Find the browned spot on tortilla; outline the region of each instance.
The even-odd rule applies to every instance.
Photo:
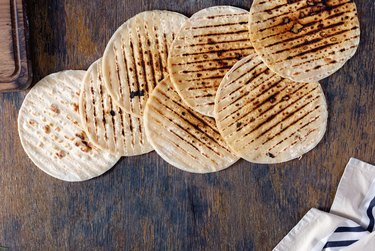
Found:
[[[55,156],[60,159],[64,158],[66,155],[66,153],[62,150],[58,150],[60,151],[55,152]]]
[[[59,109],[58,109],[57,105],[53,104],[51,104],[50,108],[52,112],[58,114],[59,113]]]
[[[50,132],[50,126],[49,125],[45,125],[43,128],[43,131],[47,134],[51,133]]]

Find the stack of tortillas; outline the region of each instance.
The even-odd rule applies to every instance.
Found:
[[[36,84],[26,97],[19,114],[19,133],[23,147],[33,162],[41,169],[52,176],[67,181],[83,181],[100,175],[114,166],[121,156],[127,157],[145,154],[155,149],[157,153],[169,163],[182,170],[195,173],[206,173],[219,171],[229,167],[240,158],[256,163],[270,164],[284,162],[298,158],[312,149],[320,142],[326,132],[328,113],[324,93],[318,81],[339,70],[354,54],[359,44],[360,29],[355,4],[351,1],[332,0],[272,1],[254,0],[250,12],[232,6],[218,6],[201,10],[189,18],[175,12],[163,11],[149,11],[141,13],[125,22],[115,33],[109,42],[102,58],[93,63],[87,71],[66,71],[49,75]]]

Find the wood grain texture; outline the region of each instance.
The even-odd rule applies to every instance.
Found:
[[[0,91],[7,91],[25,89],[30,85],[32,76],[31,68],[30,55],[27,40],[28,42],[28,30],[27,19],[25,15],[24,0],[0,0],[0,56],[1,60],[0,69]]]
[[[373,1],[357,0],[362,27],[362,38],[359,50],[355,57],[337,73],[322,82],[328,101],[330,117],[326,136],[316,149],[301,159],[283,164],[270,166],[256,165],[241,161],[231,168],[219,173],[206,175],[196,175],[183,172],[170,166],[154,153],[145,156],[123,159],[112,171],[101,177],[87,182],[76,184],[64,183],[47,176],[33,165],[22,149],[17,135],[16,120],[25,92],[0,94],[0,202],[0,244],[15,250],[271,250],[311,207],[328,210],[347,161],[353,156],[375,164],[375,67],[374,63],[375,51],[375,6]],[[35,82],[50,73],[65,69],[84,69],[100,57],[112,33],[127,19],[144,10],[157,9],[169,9],[189,15],[203,8],[216,5],[230,4],[243,8],[250,7],[250,1],[231,0],[161,0],[157,1],[135,0],[80,0],[34,0],[28,2],[28,13],[30,18],[31,44]]]

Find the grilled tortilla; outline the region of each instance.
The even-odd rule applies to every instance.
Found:
[[[144,116],[146,134],[150,142],[158,154],[170,164],[182,170],[195,173],[207,173],[219,171],[229,167],[239,159],[231,153],[218,131],[214,119],[200,114],[187,107],[180,98],[169,78],[165,78],[154,90],[147,103]]]
[[[134,116],[141,117],[143,113],[144,107],[149,95],[156,85],[164,78],[167,73],[167,61],[169,48],[182,24],[187,18],[180,14],[174,12],[164,11],[148,11],[139,14],[125,22],[115,33],[109,42],[104,53],[103,60],[103,74],[106,87],[114,102],[126,112]]]
[[[250,13],[250,38],[257,52],[269,68],[283,77],[299,82],[315,82],[327,77],[338,70],[356,53],[360,40],[360,27],[355,3],[351,0],[280,0],[274,1],[254,0]]]
[[[215,102],[215,116],[220,133],[231,148],[237,155],[253,163],[271,164],[285,162],[300,157],[315,147],[322,139],[326,130],[328,113],[325,97],[320,85],[316,83],[297,83],[273,73],[262,61],[258,55],[253,54],[240,61],[225,77],[219,88]]]
[[[89,67],[83,81],[80,99],[80,112],[82,125],[86,132],[91,142],[97,147],[116,155],[125,156],[132,156],[144,154],[153,150],[147,139],[144,132],[143,120],[128,114],[115,104],[105,88],[102,72],[101,58]]]
[[[22,145],[25,151],[35,165],[48,174],[58,179],[71,182],[87,180],[98,176],[109,170],[118,161],[120,157],[98,149],[91,144],[80,124],[79,105],[79,99],[81,83],[86,71],[64,71],[47,76],[35,85],[30,91],[26,97],[19,112],[18,121],[18,130]]]
[[[234,64],[242,58],[254,52],[249,37],[249,24],[248,11],[230,6],[219,6],[205,9],[198,12],[185,22],[172,45],[168,63],[169,72],[176,89],[187,104],[196,111],[204,115],[213,116],[214,101],[217,89],[226,72],[230,70]]]

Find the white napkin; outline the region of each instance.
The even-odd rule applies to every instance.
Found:
[[[352,220],[356,222],[366,229],[371,232],[374,231],[375,187],[375,166],[369,164],[356,159],[352,158],[347,165],[343,176],[341,180],[330,212]]]
[[[359,160],[352,158],[348,163],[338,188],[330,213],[323,212],[316,209],[311,209],[280,243],[274,249],[274,251],[371,251],[375,251],[375,236],[374,227],[375,205],[375,167]]]
[[[369,235],[363,238],[359,241],[342,250],[343,251],[374,251],[375,249],[375,232],[374,232]]]
[[[326,251],[337,250],[338,247],[342,248],[350,245],[368,235],[369,235],[369,232],[363,229],[356,223],[345,218],[321,211],[317,209],[311,209],[295,227],[290,232],[275,248],[274,251],[320,251],[324,250]],[[347,232],[346,229],[359,229],[362,231]]]

